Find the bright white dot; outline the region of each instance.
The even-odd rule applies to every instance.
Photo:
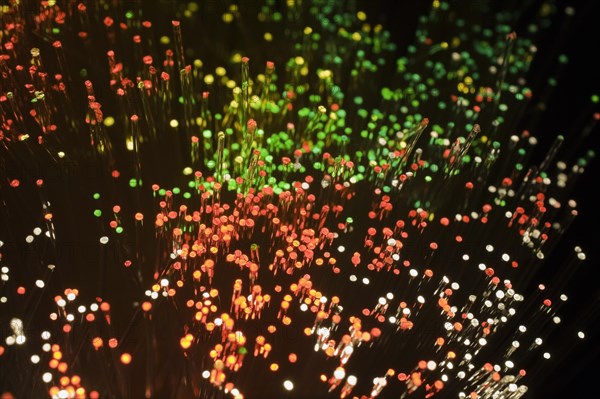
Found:
[[[487,340],[484,338],[480,338],[478,341],[479,345],[484,346],[487,344]]]
[[[36,280],[36,282],[35,283],[38,288],[44,288],[45,284],[44,281],[40,280]]]
[[[523,325],[522,325],[518,327],[519,331],[519,332],[523,333],[527,331],[527,328]]]
[[[505,362],[505,366],[508,368],[512,368],[514,367],[514,363],[512,361],[508,360]]]
[[[175,128],[177,128],[179,125],[179,123],[176,119],[172,119],[169,123],[170,127]]]
[[[79,313],[84,313],[86,311],[86,307],[84,305],[80,305],[77,310],[78,310]]]
[[[56,302],[59,307],[63,307],[66,306],[66,302],[65,300],[61,298],[62,299],[60,299]]]
[[[97,311],[99,307],[98,304],[94,303],[90,305],[90,310],[93,312]]]
[[[455,291],[458,290],[459,290],[460,286],[458,283],[454,282],[451,285],[451,289]]]
[[[294,386],[292,382],[289,380],[285,380],[287,381],[284,381],[283,385],[286,390],[289,391],[293,390]]]
[[[351,282],[355,282],[357,281],[357,277],[355,275],[351,275],[350,274],[349,279]]]
[[[10,346],[15,344],[15,338],[12,336],[7,336],[5,339],[6,344]]]
[[[481,263],[478,266],[479,270],[483,271],[487,268],[485,264]]]
[[[485,246],[485,248],[487,252],[493,252],[494,248],[493,245],[489,244]]]
[[[396,317],[392,316],[391,315],[388,319],[389,322],[393,324],[396,323],[397,320]]]
[[[345,376],[345,372],[343,368],[339,367],[333,372],[335,378],[339,380],[343,379]]]
[[[307,305],[304,303],[303,302],[300,306],[300,310],[304,312],[308,310],[308,305]]]
[[[578,338],[583,339],[585,338],[585,333],[581,331],[580,330],[577,334]]]
[[[345,251],[345,247],[341,245],[339,246],[338,246],[337,250],[339,251],[337,252],[343,253]]]
[[[46,343],[42,345],[42,350],[45,352],[49,352],[51,349],[51,345],[52,344]]]
[[[386,294],[386,298],[389,300],[393,300],[394,296],[391,292],[389,292]]]
[[[550,359],[551,356],[550,353],[546,352],[543,354],[544,359]]]
[[[161,278],[160,285],[163,287],[167,287],[169,284],[169,280],[165,278],[163,278],[162,280]]]
[[[386,304],[387,302],[386,298],[380,297],[378,300],[379,305],[383,305],[382,306]]]
[[[514,299],[519,302],[523,301],[525,297],[520,294],[516,293],[514,296]]]
[[[67,299],[70,301],[72,301],[76,299],[76,295],[75,294],[71,292],[71,294],[70,292],[67,296]]]
[[[537,338],[534,340],[537,345],[541,345],[543,342],[543,340],[542,339],[538,337],[539,338]]]
[[[425,302],[425,298],[423,296],[419,295],[417,298],[417,300],[420,304],[424,304]]]
[[[516,392],[518,387],[517,386],[516,384],[512,383],[510,383],[508,388],[510,392]]]
[[[427,369],[431,371],[435,370],[437,366],[436,362],[435,362],[431,360],[427,362]]]
[[[48,331],[44,331],[41,333],[41,337],[43,340],[47,340],[50,339],[51,335],[52,334]]]
[[[444,382],[447,382],[448,380],[448,376],[444,374],[441,376],[441,380]]]
[[[465,378],[465,373],[464,371],[460,371],[457,373],[457,377],[461,379]],[[463,393],[463,396],[464,397],[467,397],[465,396],[464,395]]]
[[[52,374],[49,372],[45,372],[42,376],[42,378],[43,382],[48,383],[50,383],[52,380]]]
[[[409,275],[414,278],[418,276],[418,274],[417,270],[413,269],[410,269],[409,271]]]
[[[347,379],[347,383],[352,386],[355,386],[357,382],[357,377],[353,376],[355,375],[349,375]]]
[[[66,317],[67,321],[72,322],[74,319],[74,315],[72,314],[68,314]]]
[[[217,326],[221,326],[223,322],[224,321],[220,318],[216,318],[214,321],[214,324]]]
[[[364,285],[368,285],[370,282],[368,278],[366,277],[365,276],[362,280],[362,282]]]
[[[157,292],[152,292],[151,295],[150,295],[152,299],[157,299],[159,295],[158,294]]]
[[[9,280],[9,276],[6,274],[2,274],[1,276],[1,280],[3,281],[7,281]]]
[[[323,296],[319,299],[319,301],[321,304],[325,304],[327,301],[328,300],[327,297]]]
[[[28,235],[25,240],[26,240],[27,243],[32,243],[34,239],[34,236],[30,235]]]
[[[406,308],[405,307],[402,311],[403,315],[407,315],[406,316],[410,315],[411,312],[410,309]]]
[[[234,397],[234,398],[238,396],[239,396],[240,393],[238,389],[237,388],[233,388],[231,391],[231,393]]]
[[[468,254],[464,254],[462,257],[462,258],[464,261],[468,261],[470,258]]]
[[[494,371],[499,372],[501,371],[501,367],[498,365],[494,365],[493,367]]]
[[[506,262],[508,262],[510,260],[510,256],[508,254],[504,253],[502,256],[502,260]]]
[[[0,297],[0,303],[5,303],[7,302],[7,298],[5,296],[1,296],[3,297]]]
[[[63,389],[58,392],[58,398],[62,399],[66,399],[70,396],[69,395],[68,391]]]
[[[26,339],[25,335],[17,335],[16,339],[15,341],[17,345],[21,345],[25,343]]]
[[[497,293],[495,294],[498,299],[503,299],[505,295],[503,291],[499,290],[495,292]]]
[[[562,295],[561,293],[560,298],[563,302],[566,302],[568,299],[567,295],[563,294]]]
[[[0,270],[3,273],[7,273],[9,272],[9,268],[5,266],[3,266]]]
[[[39,363],[40,359],[41,358],[37,355],[35,354],[31,356],[30,359],[33,364],[35,364]]]
[[[109,238],[106,236],[102,236],[99,241],[100,241],[101,244],[107,244],[109,242]]]
[[[552,318],[554,319],[552,319],[555,324],[560,324],[561,320],[560,317],[556,316],[554,317]]]

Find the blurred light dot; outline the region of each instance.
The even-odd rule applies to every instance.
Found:
[[[52,380],[52,374],[49,372],[45,372],[42,376],[42,378],[43,382],[48,383],[50,383]]]

